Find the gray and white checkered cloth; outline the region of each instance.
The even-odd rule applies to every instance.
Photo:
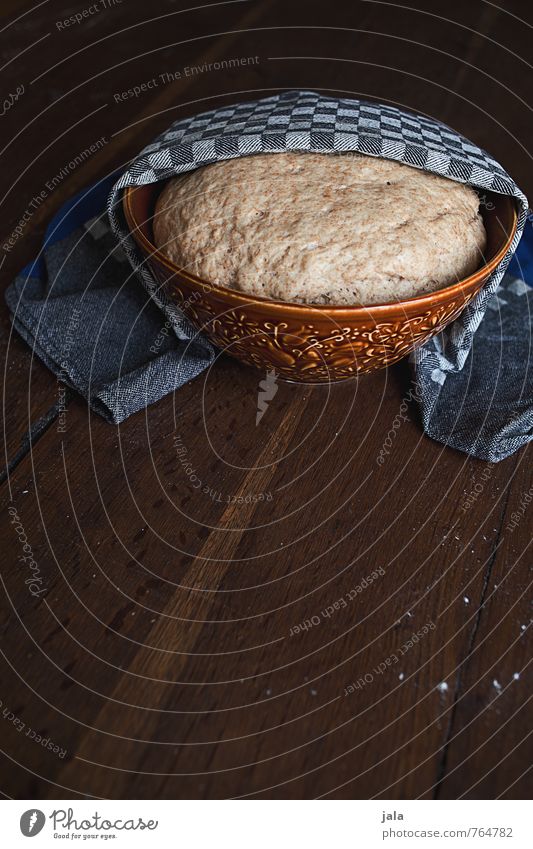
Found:
[[[477,297],[454,323],[411,355],[424,432],[435,439],[475,456],[497,462],[533,438],[533,381],[530,360],[533,289],[524,282],[533,283],[533,229],[530,219],[510,272],[505,272],[528,218],[526,198],[503,168],[485,152],[449,128],[433,120],[376,103],[326,97],[307,91],[291,91],[271,97],[221,108],[177,122],[144,150],[117,181],[113,174],[71,199],[50,222],[40,256],[7,288],[6,297],[16,327],[36,353],[59,378],[85,396],[90,406],[112,422],[119,422],[200,374],[213,360],[216,352],[208,339],[196,331],[176,306],[169,302],[144,263],[128,231],[122,209],[123,188],[166,179],[216,161],[261,153],[292,151],[332,154],[352,151],[399,161],[487,191],[511,195],[518,201],[518,229],[510,250]],[[131,274],[136,274],[144,287],[132,285]],[[109,220],[106,228],[105,198]]]
[[[144,285],[175,326],[180,339],[194,332],[179,311],[165,300],[135,246],[124,221],[121,204],[122,190],[128,186],[157,182],[214,162],[261,153],[276,153],[288,151],[334,153],[353,152],[390,159],[484,190],[516,197],[518,204],[518,227],[510,249],[481,292],[454,323],[412,354],[424,428],[429,435],[466,452],[492,460],[502,459],[532,437],[531,393],[524,396],[524,380],[516,373],[512,385],[506,387],[504,407],[493,398],[493,411],[484,410],[482,397],[477,395],[468,373],[459,378],[472,348],[474,337],[522,236],[528,212],[527,199],[505,170],[490,155],[448,127],[431,119],[377,103],[326,97],[310,91],[291,91],[271,97],[221,108],[176,122],[154,142],[146,147],[117,182],[109,198],[110,223]],[[514,330],[527,345],[531,331],[528,300],[527,322]],[[436,411],[448,403],[457,420]],[[510,429],[505,411],[511,397],[513,414]],[[476,396],[477,411],[472,411],[468,396]],[[446,421],[444,433],[439,426],[443,417]],[[517,305],[518,313],[526,306],[522,302]],[[492,386],[497,376],[491,375]]]

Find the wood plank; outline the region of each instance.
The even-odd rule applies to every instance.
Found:
[[[501,495],[514,460],[497,465],[490,483],[491,511],[481,501],[464,517],[460,505],[472,472],[472,460],[422,438],[414,420],[403,423],[388,464],[379,468],[375,460],[405,393],[404,367],[332,388],[281,386],[258,431],[254,428],[258,374],[227,360],[176,395],[177,411],[168,397],[116,430],[90,418],[76,401],[69,410],[66,436],[50,430],[14,473],[15,505],[47,582],[47,599],[33,600],[21,580],[17,538],[10,532],[5,588],[18,614],[10,611],[3,630],[3,649],[13,670],[27,669],[28,681],[12,687],[24,717],[39,715],[50,736],[68,749],[71,759],[47,761],[43,778],[88,795],[233,796],[248,792],[265,796],[354,795],[411,795],[434,785],[446,736],[458,667],[470,642],[503,504]],[[222,494],[220,499],[196,489],[174,448],[175,433],[182,434],[196,477]],[[435,625],[382,674],[374,671],[429,622]],[[321,613],[381,568],[384,572],[330,617]],[[273,499],[231,507],[226,497],[266,493]],[[35,745],[24,752],[23,764],[38,773],[40,752]],[[346,686],[369,672],[374,680],[345,697]],[[291,637],[291,627],[318,615],[321,623]],[[22,496],[32,464],[36,487]],[[449,680],[449,693],[443,696],[435,687]],[[38,793],[55,794],[42,780]]]

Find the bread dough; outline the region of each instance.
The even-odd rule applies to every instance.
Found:
[[[154,235],[157,246],[175,264],[212,283],[277,300],[332,305],[374,304],[408,299],[453,284],[476,270],[482,264],[486,238],[477,194],[471,187],[389,160],[354,154],[285,153],[248,156],[209,165],[169,181],[159,198],[154,219]]]

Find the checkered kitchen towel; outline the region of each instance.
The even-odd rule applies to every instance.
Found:
[[[101,349],[96,355],[88,340],[83,339],[78,376],[69,371],[75,340],[62,364],[62,377],[86,395],[94,407],[116,422],[195,376],[214,358],[211,344],[197,334],[177,308],[168,302],[140,256],[127,228],[121,204],[124,187],[161,181],[213,162],[265,152],[302,151],[337,153],[352,151],[392,159],[478,188],[516,197],[519,212],[518,229],[510,250],[478,296],[454,323],[412,355],[424,430],[431,437],[480,458],[496,461],[508,456],[532,437],[533,421],[532,377],[530,367],[532,289],[523,280],[530,279],[515,259],[513,273],[505,274],[527,222],[527,200],[507,172],[485,152],[443,124],[381,104],[325,97],[309,91],[293,91],[255,101],[221,108],[177,122],[141,152],[115,184],[108,198],[108,212],[115,241],[111,244],[98,218],[85,230],[101,238],[91,239],[89,249],[94,255],[87,274],[80,257],[88,243],[81,232],[55,243],[54,271],[61,264],[50,283],[50,270],[40,282],[36,320],[26,312],[36,278],[26,269],[26,281],[19,277],[7,296],[18,327],[56,373],[54,348],[64,312],[54,326],[44,314],[51,299],[91,294],[88,321],[91,327],[97,326]],[[122,250],[151,298],[147,300],[127,282],[128,266],[119,261]],[[115,265],[107,270],[108,295],[99,306],[102,268],[112,259]],[[164,315],[158,334],[153,307],[154,302]],[[109,320],[109,311],[121,317],[120,334]],[[173,329],[159,346],[152,341],[159,340],[165,327]],[[46,245],[44,260],[49,263],[51,248]]]

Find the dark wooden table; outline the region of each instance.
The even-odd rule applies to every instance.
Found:
[[[264,798],[524,798],[528,793],[531,676],[531,508],[513,530],[507,526],[532,482],[530,449],[490,467],[423,437],[414,405],[398,430],[385,465],[375,461],[410,386],[407,364],[329,389],[282,384],[257,428],[255,422],[260,374],[222,356],[207,374],[115,428],[89,412],[83,399],[69,392],[64,430],[60,425],[62,387],[10,328],[6,307],[2,311],[6,472],[2,484],[1,744],[3,793],[9,797],[215,798],[249,796]],[[38,249],[47,220],[71,193],[124,163],[172,120],[216,105],[296,87],[375,98],[443,119],[501,159],[525,191],[533,194],[531,150],[531,10],[525,0],[504,3],[414,0],[408,5],[310,0],[220,3],[190,11],[170,0],[110,2],[67,27],[58,23],[84,8],[83,3],[3,1],[2,96],[25,90],[2,116],[2,246],[35,196],[46,191],[11,252],[1,251],[3,287]],[[14,508],[47,590],[37,599],[28,592],[21,545],[9,507]],[[45,185],[79,153],[103,136],[106,143],[48,191]],[[196,475],[211,492],[198,490],[175,453],[179,434]],[[162,75],[170,80],[119,101],[115,95]],[[208,67],[229,58],[246,59],[237,68]]]

